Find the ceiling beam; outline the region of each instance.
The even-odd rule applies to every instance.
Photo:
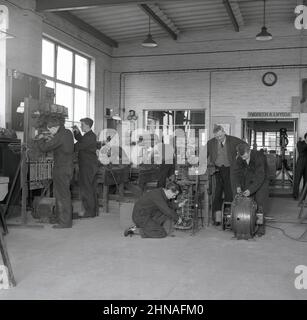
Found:
[[[49,12],[56,11],[65,11],[81,9],[107,5],[117,5],[138,4],[143,4],[141,3],[149,4],[160,3],[174,1],[187,1],[185,0],[36,0],[36,11],[44,12],[49,11]]]
[[[151,18],[163,28],[174,40],[177,40],[177,33],[174,31],[172,29],[167,23],[163,21],[153,9],[146,4],[140,4],[139,7]],[[159,8],[156,9],[160,10]],[[172,23],[171,20],[170,22]]]
[[[245,25],[244,19],[242,14],[240,8],[239,2],[235,0],[230,0],[230,4],[232,8],[234,14],[238,23],[239,27],[241,27]]]
[[[68,12],[56,12],[55,14],[60,17],[66,20],[72,24],[75,25],[80,29],[88,33],[99,40],[112,47],[118,47],[118,43],[114,40],[110,38],[98,30],[74,15]]]
[[[230,19],[234,28],[235,31],[238,32],[239,32],[239,25],[230,3],[229,0],[223,0],[223,3]]]

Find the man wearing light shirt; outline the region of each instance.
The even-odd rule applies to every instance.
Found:
[[[233,167],[236,157],[237,153],[236,146],[244,141],[236,137],[232,136],[226,134],[223,127],[220,125],[215,125],[213,131],[214,137],[208,141],[207,147],[208,165],[214,168],[215,174],[215,178],[216,184],[214,192],[214,197],[212,207],[213,219],[214,223],[221,223],[221,211],[223,200],[223,192],[224,194],[224,202],[232,202],[233,198],[233,193],[232,172]]]

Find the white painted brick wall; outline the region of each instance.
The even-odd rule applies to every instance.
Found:
[[[138,125],[142,126],[143,122],[142,115],[142,109],[158,109],[203,108],[208,109],[211,104],[211,112],[212,116],[236,116],[235,134],[241,136],[241,118],[247,117],[247,111],[291,111],[291,96],[298,95],[299,91],[298,84],[299,74],[299,70],[274,70],[278,76],[278,81],[274,87],[268,87],[264,85],[261,80],[263,75],[266,70],[242,71],[220,72],[213,72],[211,83],[211,100],[210,93],[209,72],[194,72],[188,73],[178,72],[158,74],[133,74],[125,76],[124,106],[126,110],[134,109],[139,113]]]
[[[172,109],[195,108],[207,109],[209,100],[209,74],[204,72],[195,72],[191,73],[181,72],[173,72],[175,73],[152,74],[147,74],[125,75],[124,106],[126,110],[133,109],[139,114],[138,126],[142,126],[143,124],[142,110],[147,109]]]
[[[125,82],[122,105],[126,110],[135,109],[140,113],[138,125],[142,125],[142,110],[148,108],[164,109],[172,105],[172,108],[191,107],[207,108],[211,105],[212,116],[234,116],[236,120],[234,135],[241,136],[241,119],[247,116],[247,111],[291,111],[291,97],[300,95],[300,83],[302,78],[307,76],[307,70],[291,69],[280,68],[275,70],[278,76],[278,81],[274,87],[263,86],[261,79],[263,74],[267,71],[264,67],[269,66],[283,66],[307,63],[306,48],[300,49],[300,46],[306,46],[306,37],[296,31],[291,23],[286,23],[274,29],[274,41],[261,43],[248,36],[244,40],[244,31],[242,39],[236,34],[231,37],[228,32],[225,41],[221,41],[221,34],[216,34],[217,42],[212,35],[210,39],[206,39],[207,35],[202,36],[198,33],[199,41],[175,44],[169,40],[161,39],[161,46],[151,51],[141,48],[135,44],[129,44],[114,50],[114,54],[118,58],[113,58],[112,71],[117,72],[124,72]],[[179,73],[174,71],[182,69],[201,69],[212,68],[211,95],[210,99],[209,71]],[[218,69],[232,67],[259,67],[261,70],[216,71]],[[118,85],[113,82],[113,97],[119,97]],[[170,71],[153,75],[150,71],[161,71],[168,70]],[[190,53],[185,55],[184,51]],[[112,100],[115,105],[116,100]],[[132,74],[136,71],[141,72]]]

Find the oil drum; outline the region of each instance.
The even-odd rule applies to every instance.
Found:
[[[252,198],[239,195],[236,195],[232,204],[232,223],[231,223],[234,234],[237,239],[248,239],[253,238],[254,234],[255,234],[256,224],[257,215],[256,214],[257,204]]]

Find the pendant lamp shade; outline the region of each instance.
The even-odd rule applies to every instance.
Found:
[[[261,32],[256,35],[256,40],[261,41],[267,41],[272,39],[272,35],[268,32],[266,27],[264,25],[261,30]]]
[[[266,12],[265,10],[266,6],[266,0],[263,0],[264,5],[263,8],[263,26],[261,30],[261,32],[256,35],[256,40],[261,41],[265,41],[272,40],[272,34],[270,34],[267,30],[266,25],[265,27],[266,22],[265,18]]]
[[[142,46],[145,47],[147,47],[152,48],[157,46],[157,43],[154,41],[150,31],[150,17],[149,20],[149,31],[146,39],[142,42]]]

